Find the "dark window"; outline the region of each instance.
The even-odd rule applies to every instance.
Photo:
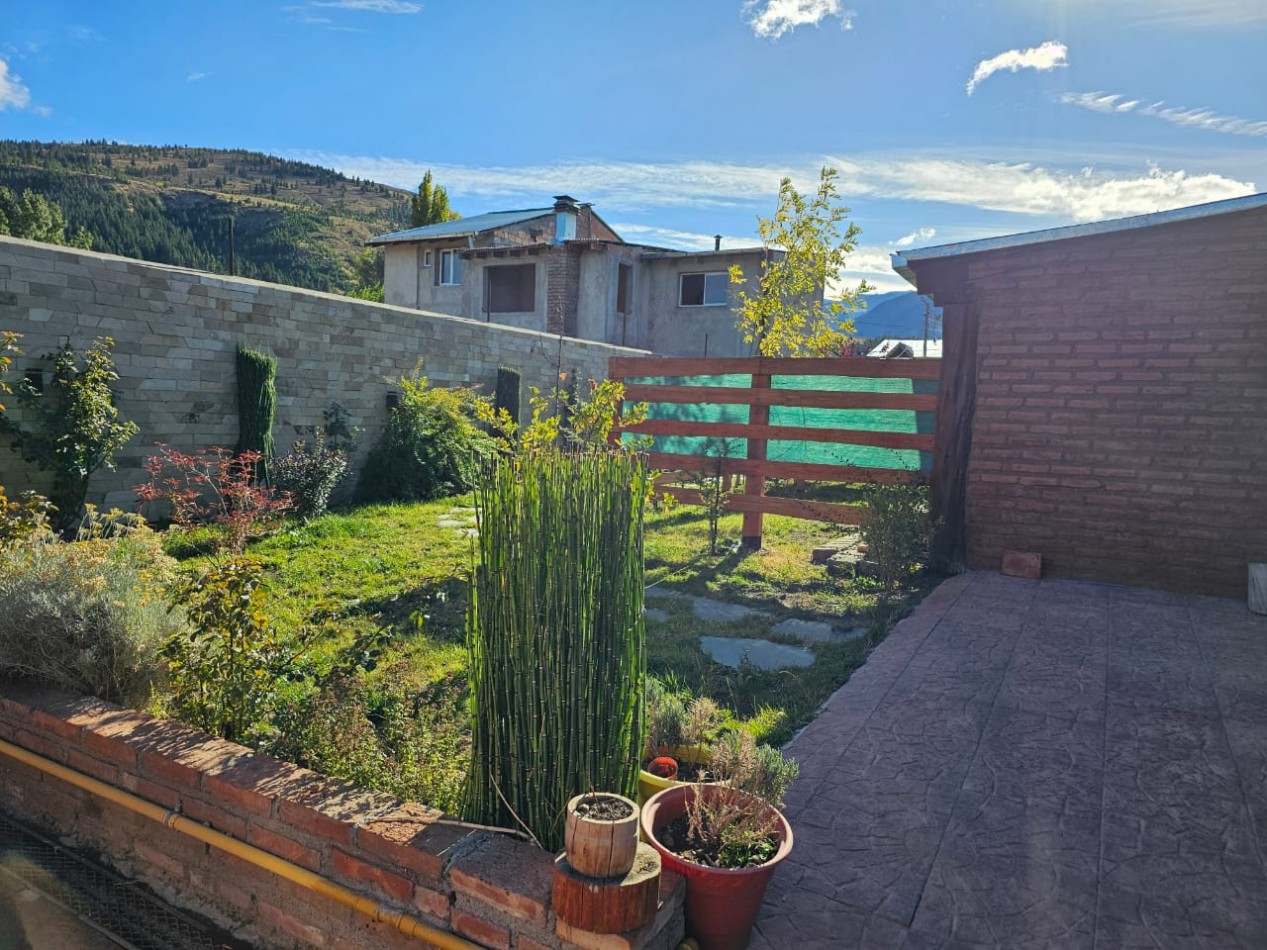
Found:
[[[679,306],[725,306],[728,301],[728,290],[729,276],[727,272],[681,274]]]
[[[616,308],[617,313],[624,314],[630,313],[632,309],[631,291],[632,279],[632,265],[620,263],[618,267],[618,280],[617,285]]]
[[[535,310],[535,264],[497,266],[486,268],[486,302],[487,313],[527,313]]]

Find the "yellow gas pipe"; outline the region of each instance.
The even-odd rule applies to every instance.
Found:
[[[1,752],[40,771],[161,824],[168,828],[211,845],[306,889],[321,894],[374,920],[389,924],[404,934],[424,940],[443,950],[482,950],[478,945],[431,926],[416,918],[362,895],[262,850],[200,824],[188,818],[0,739]]]

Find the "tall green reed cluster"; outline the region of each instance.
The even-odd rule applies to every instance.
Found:
[[[548,850],[561,848],[566,804],[570,797],[590,789],[635,794],[644,731],[645,629],[643,614],[643,514],[650,480],[644,458],[622,450],[567,451],[553,448],[497,460],[488,467],[475,495],[479,534],[468,626],[473,717],[472,767],[465,810],[470,818],[492,824],[525,828]]]

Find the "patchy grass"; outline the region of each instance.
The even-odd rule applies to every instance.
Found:
[[[315,633],[311,655],[319,673],[348,663],[349,647],[380,635],[390,643],[371,671],[359,673],[358,702],[364,709],[346,730],[296,738],[299,758],[328,771],[407,794],[409,786],[398,770],[384,770],[376,781],[367,756],[349,758],[348,745],[372,740],[367,721],[379,732],[383,755],[394,756],[396,727],[385,728],[395,704],[412,703],[435,723],[440,715],[464,733],[465,653],[463,632],[472,544],[463,529],[473,518],[466,497],[427,503],[369,506],[328,514],[308,524],[293,523],[249,548],[268,567],[270,611],[281,631],[296,636]],[[647,618],[649,671],[694,694],[712,696],[727,712],[727,717],[763,740],[779,745],[813,717],[824,700],[845,681],[921,591],[913,588],[905,600],[881,605],[879,586],[870,580],[835,579],[810,561],[811,548],[849,529],[768,515],[761,551],[739,550],[741,515],[725,515],[720,524],[721,551],[707,554],[708,524],[702,509],[681,507],[648,515],[645,552],[648,586],[742,604],[760,613],[725,622],[699,620],[684,598],[648,599],[648,605],[668,613],[666,619]],[[843,631],[863,627],[868,633],[852,641],[804,644],[816,655],[812,666],[792,670],[763,671],[747,663],[737,670],[714,663],[698,646],[701,635],[772,638],[771,626],[788,617],[822,620]],[[202,533],[170,536],[168,550],[186,556],[189,570],[201,564],[209,537]],[[321,712],[321,696],[315,702],[293,706],[291,732],[302,732],[304,718]],[[451,735],[430,761],[450,761]],[[427,697],[423,708],[408,695]]]

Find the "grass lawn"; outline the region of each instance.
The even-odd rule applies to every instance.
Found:
[[[648,619],[649,670],[696,694],[709,694],[768,741],[780,742],[811,718],[822,701],[859,665],[905,604],[878,606],[878,588],[872,581],[830,578],[823,566],[810,563],[811,548],[842,533],[838,526],[768,515],[761,551],[738,550],[741,515],[724,515],[719,526],[719,554],[707,554],[708,522],[701,509],[683,507],[648,514],[645,550],[648,586],[751,606],[762,613],[729,623],[696,620],[688,602],[676,599],[647,602],[669,613],[667,619]],[[471,544],[466,530],[474,518],[467,497],[420,504],[378,505],[331,513],[307,525],[294,524],[252,545],[249,552],[268,566],[272,619],[286,634],[317,630],[313,653],[320,667],[340,648],[376,631],[390,634],[392,660],[406,659],[420,687],[464,668],[463,628]],[[851,642],[810,644],[817,658],[812,666],[786,671],[762,671],[746,665],[738,670],[715,664],[699,647],[699,636],[769,637],[770,625],[789,616],[824,620],[841,629],[868,628],[868,637]]]

